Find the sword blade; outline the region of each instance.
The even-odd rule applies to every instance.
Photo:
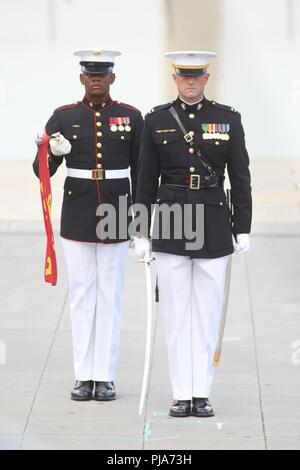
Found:
[[[151,275],[150,260],[145,262],[146,287],[147,291],[147,316],[146,335],[145,356],[144,365],[144,369],[141,394],[139,408],[139,415],[141,415],[143,411],[145,403],[145,399],[147,394],[148,389],[149,379],[151,352],[151,347],[152,325],[152,286]]]
[[[225,282],[224,299],[223,304],[222,313],[219,330],[219,334],[217,343],[214,355],[214,366],[218,366],[220,362],[222,347],[223,338],[224,334],[226,319],[228,306],[230,286],[231,274],[232,259],[232,255],[230,255],[227,265],[226,269]]]
[[[152,329],[152,293],[151,270],[150,263],[155,259],[151,257],[151,249],[150,251],[149,258],[143,260],[145,264],[146,285],[147,295],[147,316],[146,335],[145,356],[143,377],[139,408],[139,416],[143,413],[145,402],[147,396],[149,391],[150,375],[153,351],[151,351]],[[154,227],[154,223],[156,208],[157,206],[155,205],[151,218],[150,231],[150,238],[152,238]],[[157,305],[155,319],[155,328],[156,326],[157,315],[158,305],[158,301],[156,298]],[[153,337],[153,343],[155,339],[155,330],[154,328]]]

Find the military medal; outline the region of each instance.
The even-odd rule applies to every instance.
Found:
[[[209,136],[210,140],[211,140],[215,138],[215,124],[211,123],[213,124],[210,124],[210,138]]]
[[[223,140],[223,124],[217,124],[218,134],[218,138],[219,140]]]
[[[110,117],[109,119],[110,129],[112,132],[116,132],[118,130],[116,118],[114,117]]]
[[[206,140],[209,138],[208,135],[208,124],[202,124],[203,135],[202,136],[203,139]]]
[[[224,129],[224,124],[219,124],[220,134],[220,140],[224,140],[224,131],[225,127]]]
[[[123,132],[125,128],[124,129],[123,123],[123,119],[124,118],[120,117],[115,118],[117,119],[118,129],[121,132]]]
[[[222,125],[220,124],[216,124],[216,129],[217,131],[216,138],[220,140],[221,138],[222,140],[222,133],[221,135],[222,129]]]
[[[129,125],[130,123],[130,119],[129,117],[125,117],[125,130],[126,132],[130,132],[131,130],[131,126]]]
[[[210,124],[211,128],[210,139],[214,139],[215,137],[215,124]]]
[[[223,140],[227,141],[230,140],[230,137],[228,133],[229,133],[230,129],[230,124],[223,124],[223,128],[225,133],[224,132],[223,139]]]
[[[202,124],[202,130],[203,132],[202,136],[203,140],[213,140],[211,139],[222,140],[226,141],[230,140],[229,132],[230,130],[230,124],[214,123],[204,123],[206,124]]]
[[[207,134],[207,139],[209,140],[211,139],[212,131],[212,126],[209,122],[209,124],[207,124],[208,131]]]
[[[218,138],[217,129],[217,124],[212,124],[212,129],[213,131],[211,139],[212,137],[212,139],[216,139]]]
[[[208,137],[207,137],[210,141],[212,138],[212,133],[213,129],[212,128],[212,124],[208,124]]]

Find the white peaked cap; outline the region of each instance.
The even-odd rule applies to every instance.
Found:
[[[95,49],[87,49],[83,50],[78,50],[74,51],[73,55],[80,57],[80,61],[83,62],[97,62],[114,63],[114,58],[121,55],[120,51],[107,50]]]
[[[171,58],[173,62],[172,64],[174,68],[180,70],[178,71],[185,70],[189,70],[206,69],[209,65],[209,59],[217,56],[217,53],[213,52],[203,51],[177,51],[175,52],[170,52],[164,53],[165,57]]]

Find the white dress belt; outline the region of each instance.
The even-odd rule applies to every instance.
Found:
[[[83,169],[67,168],[67,176],[72,177],[86,179],[99,180],[110,179],[129,178],[129,168],[124,169],[114,170],[97,169],[89,170]]]

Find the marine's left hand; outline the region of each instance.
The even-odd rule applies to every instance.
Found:
[[[138,257],[143,259],[148,262],[151,258],[151,247],[149,239],[144,237],[140,237],[134,236],[135,248],[135,253]]]
[[[61,156],[68,155],[71,151],[71,147],[72,149],[71,143],[59,132],[52,134],[51,137],[50,142],[49,142],[52,154],[56,156]]]
[[[249,234],[237,234],[236,241],[236,243],[234,240],[234,250],[236,254],[242,254],[248,252],[250,249],[250,239]]]

